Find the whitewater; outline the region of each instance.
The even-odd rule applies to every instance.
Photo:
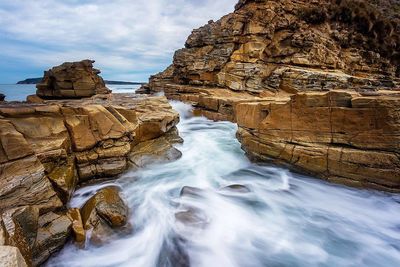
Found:
[[[191,106],[178,102],[170,102],[180,112],[181,121],[178,127],[184,143],[175,146],[184,155],[179,160],[167,163],[155,163],[142,169],[128,171],[116,180],[82,188],[76,191],[70,203],[70,207],[80,207],[99,189],[110,184],[119,186],[130,209],[130,223],[133,227],[132,233],[117,233],[101,246],[86,244],[82,250],[71,243],[46,264],[50,267],[120,267],[161,267],[200,266],[209,267],[308,266],[352,266],[391,267],[400,266],[400,196],[376,191],[352,189],[295,173],[275,166],[254,164],[249,161],[235,137],[237,126],[229,122],[214,122],[202,117],[191,116]]]

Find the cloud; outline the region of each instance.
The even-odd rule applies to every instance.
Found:
[[[90,58],[97,60],[96,66],[103,70],[103,76],[109,79],[115,77],[144,80],[151,74],[162,70],[171,62],[173,53],[177,49],[181,48],[193,28],[197,28],[211,19],[217,20],[223,15],[232,11],[237,0],[118,0],[111,1],[97,0],[66,0],[62,1],[54,0],[3,0],[0,4],[0,64],[13,64],[25,60],[25,66],[37,68],[40,74],[46,68],[64,61],[69,61]],[[24,65],[21,65],[21,76],[24,72]],[[0,75],[0,83],[5,78]]]

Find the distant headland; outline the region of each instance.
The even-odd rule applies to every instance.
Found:
[[[134,82],[118,81],[114,81],[104,80],[105,84],[116,85],[139,85],[146,84],[143,82]],[[27,78],[27,79],[20,81],[17,82],[17,84],[37,84],[41,82],[42,78]]]

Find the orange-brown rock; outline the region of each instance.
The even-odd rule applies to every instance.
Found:
[[[37,86],[37,96],[45,98],[75,98],[90,97],[96,94],[108,94],[112,91],[106,87],[102,78],[98,75],[100,71],[93,68],[94,61],[90,60],[85,60],[78,62],[67,62],[53,68],[45,72],[42,81]]]
[[[196,108],[195,112],[214,120],[228,120],[239,123],[238,136],[248,154],[258,159],[291,166],[334,182],[357,186],[400,192],[400,180],[398,136],[400,125],[398,120],[400,105],[400,17],[397,11],[399,6],[396,1],[388,0],[370,1],[348,0],[301,1],[239,0],[234,12],[193,31],[187,40],[184,48],[176,51],[172,65],[163,72],[151,77],[143,91],[156,92],[164,91],[168,98],[189,102]]]
[[[140,145],[144,142],[157,144],[164,139],[168,151],[175,151],[171,144],[179,137],[176,126],[179,120],[179,114],[172,109],[165,97],[151,97],[128,94],[117,94],[104,97],[96,96],[90,98],[70,100],[45,100],[33,103],[1,103],[0,111],[0,246],[6,245],[17,246],[29,266],[41,265],[53,253],[59,251],[73,231],[77,242],[85,242],[86,234],[79,210],[66,212],[66,205],[78,183],[101,177],[111,177],[122,173],[128,166],[131,154],[138,158],[149,157],[153,148],[155,160],[161,155],[160,148],[156,146]],[[114,231],[110,225],[118,227],[126,223],[127,213],[114,214],[112,208],[119,203],[117,196],[107,196],[101,202],[97,194],[96,214],[104,223],[103,232],[99,230],[98,236]]]
[[[113,228],[119,228],[124,226],[127,224],[128,216],[128,208],[121,196],[117,187],[107,187],[98,191],[93,197],[89,199],[81,209],[82,220],[85,231],[90,232],[90,240],[95,243],[103,243],[107,238],[107,237],[113,233]]]
[[[79,209],[78,208],[68,209],[68,215],[72,221],[72,228],[74,236],[75,241],[79,244],[77,245],[82,245],[85,243],[86,239],[86,234],[85,230],[83,226],[82,217]]]
[[[298,94],[285,102],[267,101],[255,103],[242,103],[237,106],[237,119],[239,127],[238,137],[247,153],[254,158],[281,164],[289,164],[297,169],[322,177],[330,181],[337,182],[353,186],[372,188],[391,191],[400,191],[400,135],[398,130],[400,126],[399,113],[400,99],[396,97],[367,97],[353,96],[345,92],[332,92],[326,93]],[[252,119],[247,120],[249,113]]]

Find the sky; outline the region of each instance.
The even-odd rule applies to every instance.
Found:
[[[95,67],[102,71],[102,77],[108,80],[137,81],[147,81],[149,76],[165,69],[172,61],[174,51],[184,46],[185,41],[192,30],[205,24],[211,19],[216,20],[232,11],[238,0],[0,0],[0,83],[14,83],[23,79],[43,76],[43,71],[67,61],[78,61],[84,59],[92,59],[96,61]]]

